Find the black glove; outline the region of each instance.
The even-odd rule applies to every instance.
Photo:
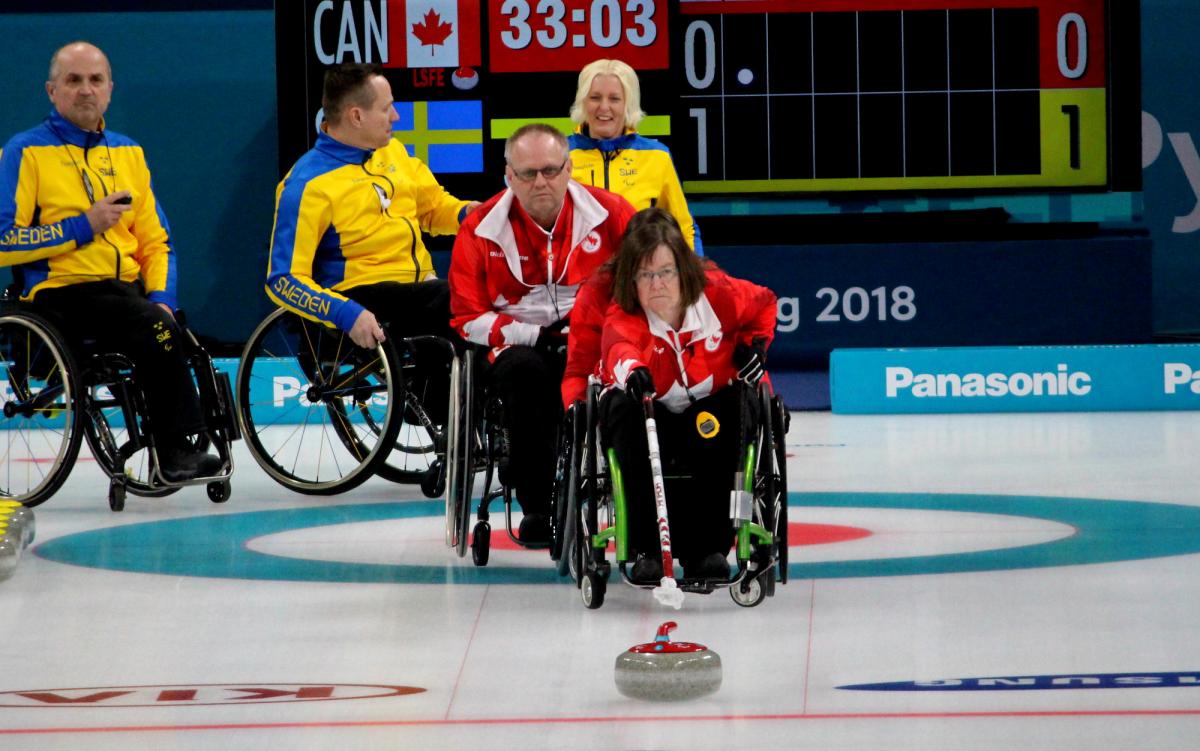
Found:
[[[733,356],[733,364],[738,368],[737,379],[752,387],[757,386],[765,373],[766,353],[765,349],[766,341],[761,338],[756,338],[749,344],[737,344]]]
[[[541,328],[534,346],[537,351],[547,354],[561,355],[565,354],[568,341],[567,334],[562,332],[559,323],[550,326]]]
[[[625,382],[625,392],[636,402],[641,403],[646,396],[654,397],[655,393],[653,379],[650,370],[645,366],[636,368],[629,373]]]

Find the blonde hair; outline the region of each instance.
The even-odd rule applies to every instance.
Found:
[[[577,124],[583,123],[586,119],[584,104],[595,78],[601,75],[613,75],[621,82],[625,97],[625,121],[622,127],[635,130],[645,114],[640,106],[640,87],[636,71],[623,61],[615,59],[598,59],[585,66],[580,72],[575,100],[570,111],[570,119]]]

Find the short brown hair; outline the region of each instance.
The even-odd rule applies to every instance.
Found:
[[[613,284],[613,298],[621,309],[628,313],[637,313],[640,309],[637,294],[635,276],[643,264],[652,257],[659,246],[666,246],[674,258],[679,274],[681,305],[685,307],[692,305],[699,299],[708,282],[702,262],[688,246],[674,217],[664,209],[652,207],[638,212],[632,217],[622,237],[615,261]]]
[[[356,106],[366,108],[374,102],[375,94],[368,85],[373,76],[381,75],[381,66],[374,64],[345,63],[331,67],[326,70],[323,83],[322,103],[325,121],[334,125],[338,124],[349,107]]]

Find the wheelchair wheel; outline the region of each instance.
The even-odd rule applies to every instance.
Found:
[[[555,506],[550,553],[551,559],[556,561],[559,575],[566,575],[570,555],[569,540],[573,535],[572,507],[577,504],[579,484],[582,480],[580,462],[583,426],[582,405],[577,405],[569,414],[560,431],[554,492]]]
[[[772,408],[772,430],[773,442],[776,458],[775,465],[777,480],[776,494],[779,498],[776,536],[779,571],[778,582],[786,585],[788,578],[789,553],[788,542],[788,495],[786,441],[788,418],[787,410],[780,397],[774,396],[771,400]]]
[[[731,598],[738,605],[744,607],[754,607],[760,604],[768,595],[769,591],[773,592],[774,568],[767,570],[755,578],[735,584],[729,587]]]
[[[278,483],[304,494],[329,495],[355,488],[370,477],[392,449],[400,426],[396,395],[401,393],[398,358],[389,342],[369,351],[355,346],[345,334],[305,320],[283,309],[276,309],[255,330],[245,345],[237,377],[238,412],[244,438],[257,463]]]
[[[598,572],[590,571],[582,578],[580,588],[581,598],[586,608],[591,609],[597,609],[602,606],[605,598],[607,582]]]
[[[0,380],[7,382],[2,394],[3,408],[0,435],[0,498],[18,501],[29,507],[41,504],[62,486],[76,460],[81,442],[76,364],[61,337],[53,327],[37,315],[22,313],[0,316]]]
[[[446,502],[446,543],[448,547],[453,547],[459,557],[464,557],[468,544],[468,530],[470,522],[470,505],[473,493],[475,470],[475,433],[473,401],[473,352],[469,350],[452,363],[449,414],[448,422],[446,471],[448,476]]]
[[[760,386],[758,398],[762,417],[759,462],[754,483],[756,513],[759,523],[772,534],[773,542],[771,546],[764,546],[761,556],[764,565],[772,561],[779,563],[779,582],[787,583],[787,513],[786,446],[783,431],[786,419],[781,400],[771,395],[765,387]],[[764,595],[773,593],[774,578],[772,578]]]

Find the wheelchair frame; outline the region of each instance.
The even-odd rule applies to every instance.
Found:
[[[600,452],[598,418],[599,386],[590,386],[587,401],[574,409],[560,444],[560,479],[557,496],[556,531],[552,549],[560,575],[571,575],[587,608],[601,608],[613,567],[605,555],[611,542],[620,576],[629,585],[650,590],[658,583],[634,583],[625,569],[629,559],[623,479],[614,451]],[[784,437],[789,419],[781,400],[760,383],[756,395],[762,415],[755,440],[744,443],[737,475],[738,493],[750,495],[751,515],[736,522],[734,551],[739,570],[727,580],[678,578],[681,590],[705,595],[725,586],[736,604],[752,608],[774,594],[775,584],[787,582],[787,487]]]
[[[254,329],[243,350],[236,383],[238,415],[250,454],[268,475],[287,488],[309,495],[331,495],[351,490],[375,475],[394,482],[419,485],[427,497],[439,497],[445,486],[445,429],[434,425],[418,395],[407,388],[404,371],[415,364],[414,344],[429,341],[445,348],[451,361],[455,350],[448,340],[432,336],[386,340],[370,351],[356,346],[345,333],[305,319],[284,308],[276,308]],[[255,416],[258,408],[283,404],[282,415]],[[279,395],[285,392],[296,399],[292,405]]]
[[[124,509],[127,492],[140,497],[163,497],[187,485],[205,484],[210,501],[221,504],[230,496],[233,461],[229,445],[239,438],[228,374],[214,370],[211,359],[188,328],[182,310],[175,313],[196,385],[207,431],[198,439],[204,448],[215,446],[223,469],[216,475],[172,483],[162,476],[143,395],[136,385],[135,365],[125,356],[113,353],[89,354],[82,369],[58,329],[41,315],[14,301],[5,301],[0,316],[0,347],[8,390],[4,395],[4,420],[18,420],[8,429],[21,432],[24,441],[8,440],[0,460],[8,465],[0,495],[33,507],[46,501],[62,486],[74,465],[82,441],[86,439],[92,454],[109,479],[108,503],[113,512]],[[10,468],[15,462],[35,467],[46,461],[35,453],[33,445],[52,447],[57,441],[48,471],[35,473],[27,467],[28,487],[18,491],[12,483],[22,481]],[[31,456],[15,456],[18,445],[28,449]],[[119,414],[125,425],[115,424]]]

